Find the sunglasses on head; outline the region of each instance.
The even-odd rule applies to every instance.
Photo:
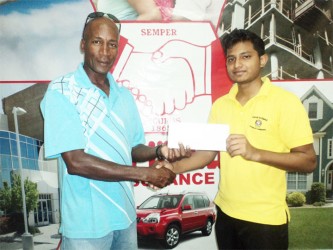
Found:
[[[87,25],[91,20],[97,18],[106,16],[108,18],[113,21],[116,25],[120,34],[121,29],[121,25],[119,20],[118,19],[118,18],[111,14],[102,12],[93,12],[89,14],[86,19],[83,31],[82,36],[83,37],[84,32]]]

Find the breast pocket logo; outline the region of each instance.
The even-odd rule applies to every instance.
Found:
[[[267,129],[267,127],[268,119],[263,117],[254,116],[251,118],[250,127],[257,130],[266,131]]]

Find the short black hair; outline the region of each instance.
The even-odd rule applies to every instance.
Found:
[[[224,36],[220,38],[221,43],[224,51],[224,54],[227,55],[227,50],[234,46],[236,43],[241,42],[250,41],[253,45],[254,49],[258,52],[259,56],[259,57],[265,54],[265,45],[263,40],[256,34],[250,31],[243,29],[234,29],[231,33]]]

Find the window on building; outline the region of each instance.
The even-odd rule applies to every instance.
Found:
[[[333,139],[328,139],[328,143],[327,146],[328,144],[327,152],[327,156],[330,160],[331,159],[333,158]]]
[[[9,138],[9,133],[5,131],[0,131],[0,137],[3,138]]]
[[[10,155],[0,155],[0,165],[3,170],[11,170],[12,168],[12,160]]]
[[[11,186],[11,181],[10,174],[11,176],[11,171],[19,169],[18,158],[18,151],[16,138],[16,134],[13,132],[0,130],[0,188],[3,182],[7,182]],[[39,151],[42,144],[42,141],[23,135],[19,135],[21,154],[22,165],[23,169],[37,170],[39,169],[38,165]]]
[[[18,155],[17,146],[16,140],[11,140],[13,139],[10,140],[11,154],[17,156]]]
[[[306,189],[307,183],[307,174],[303,173],[299,173],[297,174],[298,180],[297,185],[297,189],[304,190]]]
[[[309,108],[308,115],[310,119],[317,119],[318,107],[318,103],[309,103]]]
[[[10,149],[9,140],[7,139],[0,138],[0,154],[6,155],[10,155]]]
[[[289,191],[289,189],[296,190],[297,185],[296,174],[297,173],[288,173],[287,176],[287,185]]]
[[[311,96],[303,101],[303,104],[307,111],[310,120],[318,120],[323,119],[323,116],[324,102],[322,98],[315,94]]]
[[[287,189],[290,190],[306,190],[307,184],[307,174],[305,173],[298,173],[294,172],[292,173],[288,173],[287,176]]]

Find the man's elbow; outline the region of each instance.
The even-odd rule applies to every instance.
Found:
[[[307,162],[306,167],[306,171],[304,172],[308,173],[311,173],[316,169],[317,165],[317,158],[315,154],[314,156],[310,157],[308,161]]]
[[[300,173],[301,172],[307,173],[311,173],[316,169],[317,165],[317,158],[315,150],[313,144],[310,144],[300,147],[298,152],[299,152],[302,154],[299,156],[301,160],[302,159],[299,163],[303,165],[299,166],[301,169]],[[297,151],[298,150],[294,151],[297,152]]]
[[[80,167],[79,165],[72,162],[68,164],[66,164],[67,168],[67,173],[71,175],[80,175]]]
[[[71,151],[62,153],[62,157],[65,162],[67,169],[67,173],[71,175],[80,175],[80,174],[82,170],[82,165],[81,158],[82,160],[84,155],[82,152],[84,151],[78,150],[75,150]]]

